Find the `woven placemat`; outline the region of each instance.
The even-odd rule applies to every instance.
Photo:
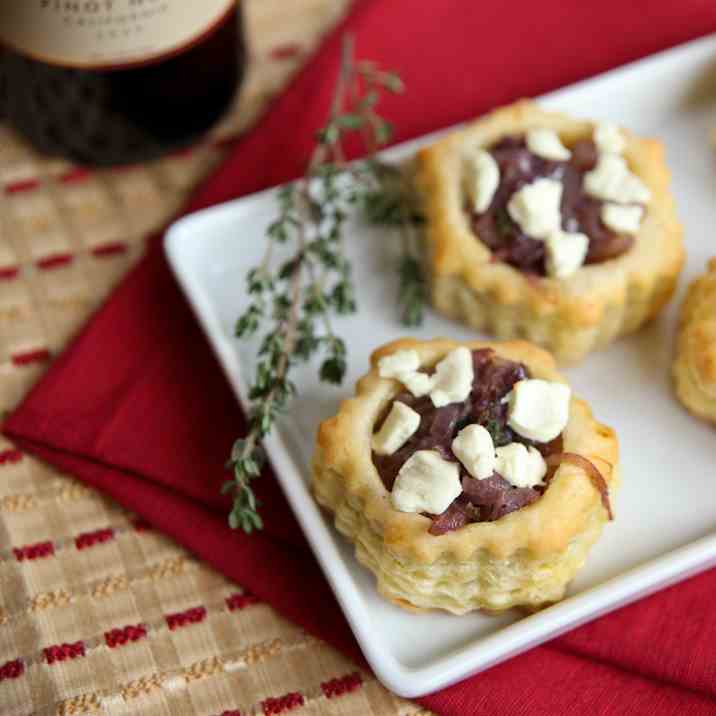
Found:
[[[312,638],[248,594],[104,496],[31,458],[0,436],[0,713],[4,715],[97,713],[194,715],[307,713],[372,715],[421,713],[417,707],[394,696],[327,645]],[[37,155],[7,128],[0,125],[0,413],[6,415],[18,402],[120,278],[142,254],[144,238],[171,218],[194,185],[223,157],[225,140],[251,125],[265,105],[309,55],[323,33],[343,15],[350,0],[244,0],[252,63],[239,102],[225,122],[201,145],[153,163],[114,171],[87,172],[62,161]]]

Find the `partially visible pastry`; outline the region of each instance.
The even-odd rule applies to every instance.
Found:
[[[683,404],[696,416],[716,422],[716,258],[712,258],[708,263],[708,271],[691,284],[681,309],[675,361],[673,367],[676,393]]]
[[[417,153],[414,180],[426,220],[426,257],[434,306],[445,314],[503,338],[526,338],[548,348],[562,361],[576,361],[590,351],[636,329],[659,312],[671,296],[683,262],[682,229],[677,219],[661,142],[637,136],[614,125],[573,119],[563,114],[545,111],[530,101],[521,101],[486,116]]]
[[[378,591],[394,603],[412,610],[441,609],[458,614],[477,609],[497,611],[519,606],[536,609],[560,599],[611,515],[611,496],[617,483],[618,444],[613,431],[595,420],[586,402],[572,395],[549,354],[526,342],[493,343],[403,339],[384,346],[373,354],[371,371],[357,383],[357,396],[343,402],[337,415],[321,424],[312,466],[313,490],[318,502],[334,513],[336,527],[355,544],[357,558],[376,575]]]

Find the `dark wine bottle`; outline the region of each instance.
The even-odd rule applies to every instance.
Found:
[[[0,85],[3,89],[0,113],[40,151],[94,166],[145,161],[193,143],[222,116],[232,101],[244,73],[245,46],[238,0],[0,0]]]

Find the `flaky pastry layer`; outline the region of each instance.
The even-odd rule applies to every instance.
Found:
[[[682,403],[696,416],[716,422],[716,257],[709,261],[706,273],[692,282],[681,308],[675,360],[673,366],[673,374],[676,392]]]
[[[318,502],[334,513],[336,527],[354,543],[358,560],[376,575],[378,592],[401,606],[414,609],[442,609],[458,614],[477,609],[498,611],[517,606],[537,608],[560,599],[608,519],[598,492],[583,469],[566,463],[559,467],[543,496],[537,501],[494,522],[475,523],[437,537],[428,532],[432,520],[422,515],[396,512],[372,460],[371,438],[377,419],[402,388],[399,382],[378,376],[377,360],[400,349],[416,349],[424,367],[432,366],[459,344],[474,349],[493,348],[499,356],[526,364],[533,377],[564,382],[548,353],[526,342],[470,342],[461,344],[443,338],[430,341],[400,339],[373,352],[371,371],[357,382],[357,395],[343,402],[337,415],[321,423],[312,468],[314,493]],[[618,482],[618,445],[613,430],[595,421],[585,401],[572,398],[568,423],[563,434],[564,450],[580,454],[593,462],[603,474],[612,494]]]
[[[682,232],[669,189],[670,174],[666,166],[661,142],[638,137],[623,129],[626,145],[624,155],[630,167],[651,190],[652,198],[633,247],[619,257],[600,263],[583,266],[567,279],[529,277],[507,263],[492,260],[492,251],[475,236],[465,211],[462,184],[462,156],[470,150],[490,146],[506,135],[521,134],[532,128],[553,128],[567,147],[593,135],[594,123],[543,110],[531,101],[524,100],[495,111],[419,152],[414,165],[414,180],[426,218],[425,240],[427,269],[431,279],[432,302],[441,313],[504,339],[524,338],[549,348],[561,362],[576,362],[587,353],[633,331],[658,314],[671,297],[684,259]]]

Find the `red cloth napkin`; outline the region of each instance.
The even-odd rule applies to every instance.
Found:
[[[265,532],[247,537],[226,527],[227,501],[218,494],[232,440],[243,431],[243,418],[200,330],[169,273],[157,240],[146,256],[5,425],[5,432],[22,447],[106,492],[312,632],[360,660],[356,644],[271,475],[265,473],[258,486],[266,522]],[[340,34],[348,28],[356,34],[358,55],[398,70],[409,88],[406,96],[386,101],[385,112],[397,126],[400,140],[454,123],[521,96],[534,95],[716,29],[716,8],[711,0],[669,2],[605,0],[598,4],[547,0],[537,3],[410,2],[397,0],[365,0],[353,12],[252,133],[239,142],[229,160],[193,199],[192,210],[286,180],[301,173],[310,150],[313,132],[324,120],[337,70]],[[442,714],[598,714],[648,713],[713,714],[716,708],[716,572],[709,572],[601,619],[453,687],[420,699],[422,704]]]

